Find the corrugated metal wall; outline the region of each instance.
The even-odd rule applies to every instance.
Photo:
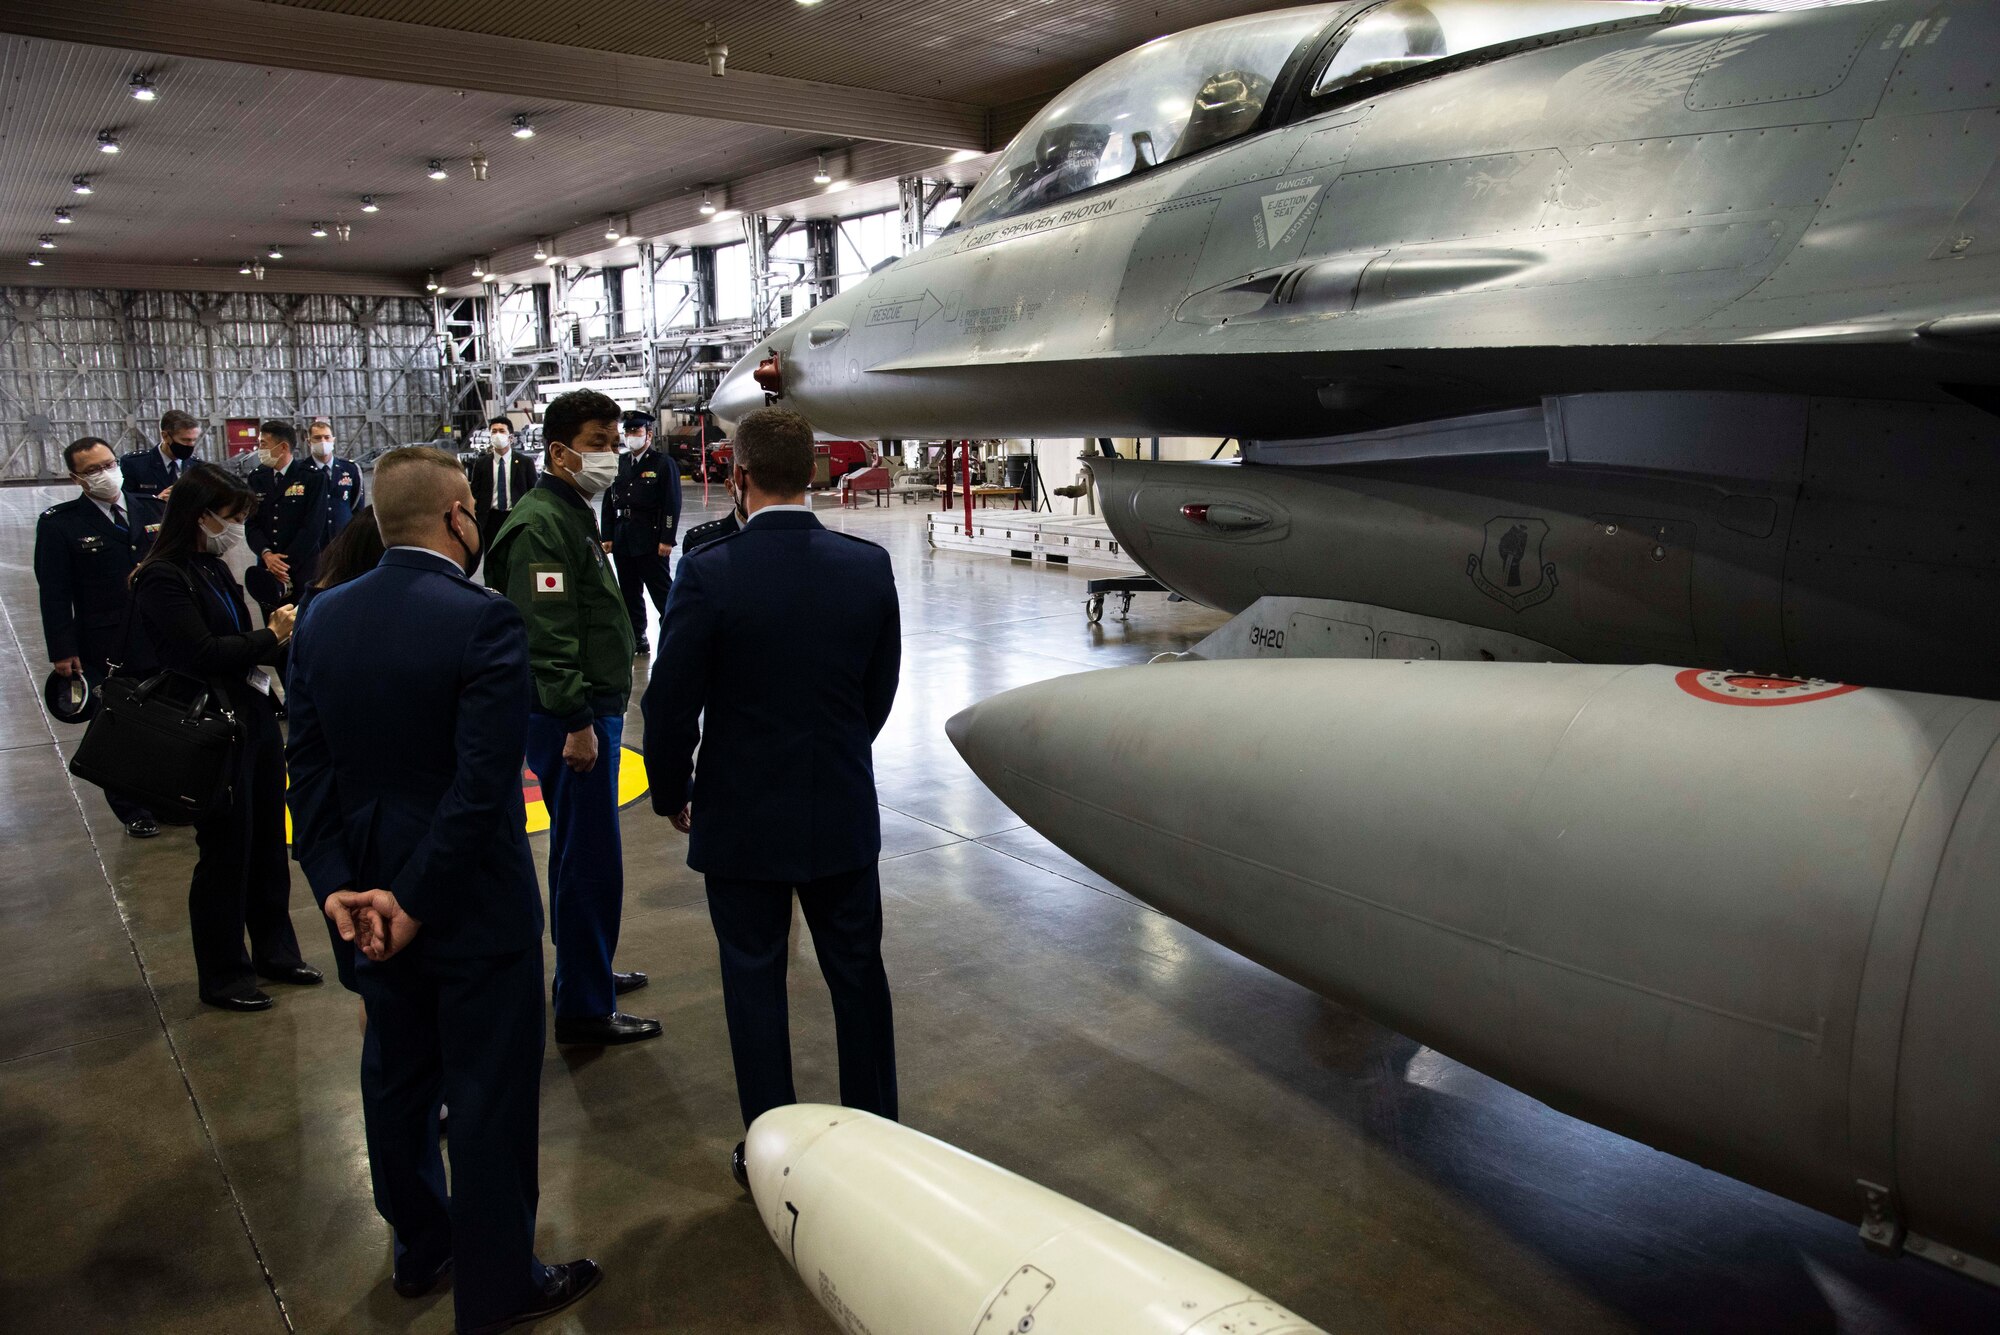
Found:
[[[201,452],[215,458],[223,451],[221,424],[227,417],[331,418],[350,457],[432,438],[445,412],[443,374],[429,301],[393,297],[0,288],[0,481],[61,478],[61,447],[78,436],[98,434],[123,450],[157,442],[159,417],[169,408],[180,408],[211,424]]]

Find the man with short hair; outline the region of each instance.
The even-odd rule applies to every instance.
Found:
[[[645,973],[617,973],[613,967],[622,911],[623,871],[617,794],[624,716],[632,686],[633,632],[589,506],[617,478],[619,406],[603,394],[579,389],[554,398],[543,415],[547,471],[513,508],[488,554],[488,582],[511,598],[526,622],[536,699],[528,720],[527,761],[540,783],[551,821],[548,866],[551,939],[555,948],[555,1036],[558,1043],[597,1046],[635,1042],[661,1035],[660,1022],[620,1013],[614,998],[647,983]]]
[[[552,1314],[590,1292],[602,1275],[591,1259],[544,1266],[533,1253],[538,1187],[539,1082],[544,1048],[540,897],[526,833],[520,774],[532,688],[523,622],[512,604],[464,575],[479,559],[472,496],[455,457],[426,447],[389,452],[377,467],[375,516],[388,549],[376,569],[318,596],[292,647],[289,754],[295,852],[335,933],[357,951],[352,984],[367,1006],[360,1081],[374,1199],[394,1234],[393,1288],[404,1298],[422,1298],[455,1268],[454,1301],[459,1332],[492,1332]],[[451,1110],[449,1192],[437,1135],[440,1102]]]
[[[489,448],[469,465],[468,471],[484,548],[490,549],[494,538],[515,503],[534,486],[537,473],[534,463],[514,449],[514,431],[511,421],[504,417],[496,417],[488,422]]]
[[[666,609],[659,652],[643,699],[645,760],[655,810],[690,835],[687,865],[705,875],[710,916],[718,941],[731,1047],[744,1126],[770,1108],[794,1102],[785,982],[794,892],[808,924],[835,1011],[842,1103],[894,1119],[897,1112],[892,1006],[881,954],[880,827],[870,751],[894,704],[900,661],[900,610],[889,556],[880,546],[824,528],[805,502],[814,462],[812,426],[796,413],[765,408],[745,416],[736,434],[730,488],[746,518],[741,531],[684,556]],[[732,1157],[731,1171],[747,1186],[741,1143]]]
[[[332,505],[327,474],[296,452],[297,434],[290,422],[274,419],[261,423],[257,465],[248,476],[248,484],[259,495],[259,504],[250,521],[246,537],[266,573],[279,584],[281,594],[295,592],[313,583],[319,552],[328,540]]]
[[[635,631],[635,652],[648,653],[646,598],[651,596],[655,610],[662,613],[671,585],[667,562],[676,538],[681,508],[681,489],[678,465],[654,444],[652,415],[632,410],[623,416],[624,448],[617,480],[607,492],[602,505],[603,532],[609,541],[627,611]]]
[[[190,413],[172,408],[164,414],[160,422],[161,442],[155,447],[127,454],[120,460],[128,503],[140,499],[164,502],[169,489],[193,459],[204,428]]]
[[[328,534],[321,550],[348,525],[354,514],[366,505],[365,490],[361,471],[356,463],[336,454],[337,441],[330,419],[316,416],[308,427],[308,452],[314,466],[326,472],[329,495]]]
[[[107,441],[87,435],[64,448],[64,461],[81,494],[50,507],[37,519],[34,558],[45,644],[54,671],[67,678],[80,677],[92,691],[104,680],[111,660],[125,661],[129,576],[157,534],[162,509],[156,499],[126,496],[121,466]],[[107,790],[106,801],[130,837],[149,838],[159,834],[157,821],[145,807]]]

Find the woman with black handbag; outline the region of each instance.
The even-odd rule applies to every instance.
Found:
[[[289,605],[272,611],[266,628],[254,629],[244,598],[222,555],[243,539],[243,523],[257,506],[255,494],[223,469],[202,462],[188,468],[172,489],[153,549],[133,574],[133,607],[158,665],[206,687],[234,716],[240,733],[226,798],[195,817],[198,857],[188,897],[201,1001],[226,1010],[266,1010],[273,1004],[256,980],[306,985],[323,983],[322,973],[303,962],[289,915],[290,877],[285,834],[285,772],[282,737],[271,693],[276,664],[292,631],[294,611]]]

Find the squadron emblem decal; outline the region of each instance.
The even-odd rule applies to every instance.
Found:
[[[1758,707],[1796,704],[1825,699],[1858,691],[1860,686],[1823,680],[1750,673],[1689,669],[1677,673],[1676,683],[1684,692],[1698,699],[1721,704]]]
[[[1487,521],[1482,551],[1468,555],[1467,574],[1482,593],[1518,613],[1551,598],[1559,585],[1556,564],[1542,560],[1543,545],[1548,533],[1548,522],[1532,517],[1500,516]]]

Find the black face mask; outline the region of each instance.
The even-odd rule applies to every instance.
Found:
[[[471,546],[451,524],[452,520],[463,512],[462,507],[455,507],[445,515],[447,530],[461,547],[466,555],[460,567],[469,579],[480,562],[481,551]]]
[[[734,516],[739,524],[747,522],[747,486],[739,489],[733,476],[729,483],[729,493],[732,499]]]
[[[185,445],[177,441],[168,441],[168,449],[176,460],[184,460],[190,457],[195,451],[195,446],[190,444]]]

